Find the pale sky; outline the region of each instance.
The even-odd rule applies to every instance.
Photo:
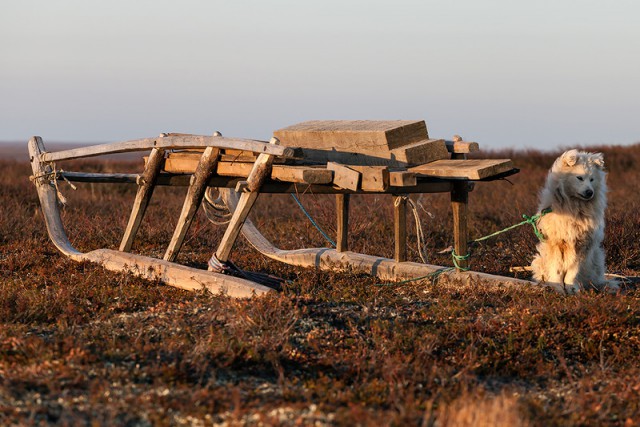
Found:
[[[431,138],[450,138],[455,134],[480,143],[481,148],[526,147],[550,149],[560,146],[603,144],[630,144],[640,141],[640,1],[548,0],[349,1],[239,0],[134,1],[2,0],[0,7],[0,141],[27,141],[31,135],[41,135],[45,141],[98,143],[154,136],[162,132],[209,134],[219,129],[224,135],[268,140],[274,130],[307,119],[425,119]]]

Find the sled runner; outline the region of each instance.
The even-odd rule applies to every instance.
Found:
[[[270,291],[277,283],[263,275],[239,271],[231,262],[232,249],[240,233],[260,252],[270,258],[296,266],[369,273],[385,280],[411,279],[443,271],[443,267],[406,261],[407,195],[413,193],[450,193],[454,224],[454,249],[457,254],[467,254],[467,202],[474,182],[499,179],[518,172],[509,159],[466,159],[467,153],[478,151],[478,144],[455,137],[453,141],[429,139],[424,121],[309,121],[278,130],[269,142],[224,137],[217,132],[211,136],[165,133],[158,137],[51,152],[47,152],[40,136],[28,141],[33,175],[51,241],[62,253],[75,260],[96,262],[110,270],[121,271],[128,270],[142,277],[160,280],[169,285],[192,290],[205,288],[214,293],[223,291],[232,296],[245,297]],[[73,182],[126,183],[138,186],[137,194],[119,249],[98,249],[84,253],[75,249],[67,238],[60,216],[57,181],[62,179]],[[336,194],[337,219],[336,248],[279,249],[264,237],[247,217],[260,193]],[[348,246],[349,200],[352,194],[389,194],[394,204],[394,259],[350,252]],[[179,186],[188,188],[178,222],[163,259],[129,253],[155,186]],[[230,221],[206,271],[181,265],[175,262],[191,223],[207,191],[219,193],[218,209],[223,202],[229,212]],[[148,152],[143,172],[127,174],[70,172],[55,169],[55,164],[68,160],[124,152]],[[441,273],[464,275],[486,281],[526,283],[532,282],[466,270],[467,258],[460,257],[456,269]]]

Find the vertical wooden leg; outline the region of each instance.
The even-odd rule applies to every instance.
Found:
[[[130,217],[120,245],[119,250],[126,252],[130,251],[134,240],[146,211],[154,189],[156,180],[162,166],[162,162],[164,157],[164,149],[153,149],[150,154],[144,171],[139,180],[139,186]]]
[[[186,196],[180,216],[169,245],[164,256],[164,260],[171,261],[175,261],[179,252],[195,215],[204,195],[209,180],[215,169],[219,153],[219,149],[211,147],[207,147],[203,153],[194,174]]]
[[[455,253],[459,256],[464,256],[468,254],[468,225],[467,218],[468,196],[468,181],[460,181],[455,183],[451,195],[451,202],[453,214],[454,232],[454,247]],[[468,268],[469,263],[467,259],[458,259],[457,262],[460,270]]]
[[[406,196],[393,196],[394,202],[394,224],[395,246],[395,250],[394,257],[397,262],[405,262],[407,259],[407,252],[406,248],[407,234],[406,216],[407,204]]]
[[[336,250],[340,252],[348,251],[348,233],[349,211],[349,206],[350,194],[336,194],[337,227]]]

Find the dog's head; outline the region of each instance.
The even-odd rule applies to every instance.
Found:
[[[560,185],[560,187],[566,196],[583,200],[584,201],[589,201],[604,190],[604,161],[602,153],[591,153],[580,151],[574,149],[565,152],[554,162],[551,172],[555,177]]]

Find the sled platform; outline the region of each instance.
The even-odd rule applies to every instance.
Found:
[[[60,251],[74,260],[96,262],[111,270],[127,270],[146,278],[157,278],[167,284],[185,289],[206,289],[212,292],[224,292],[235,297],[246,297],[271,291],[271,287],[253,282],[256,274],[237,277],[226,274],[234,244],[241,232],[258,251],[271,258],[294,265],[327,269],[350,269],[375,275],[385,280],[404,279],[428,274],[443,267],[406,262],[406,195],[413,193],[450,193],[454,225],[454,248],[457,254],[467,254],[467,202],[474,182],[498,179],[518,172],[509,159],[466,159],[467,154],[479,151],[478,144],[455,137],[453,141],[429,138],[424,121],[311,121],[276,130],[270,142],[224,137],[217,132],[210,136],[164,133],[157,137],[47,153],[41,137],[34,137],[28,142],[35,182],[50,238]],[[111,183],[130,183],[138,188],[131,214],[118,250],[102,249],[82,253],[73,248],[66,235],[61,221],[55,184],[58,178],[76,182]],[[279,249],[263,237],[247,217],[260,193],[304,193],[336,195],[337,249],[315,248],[286,251]],[[394,260],[348,251],[349,198],[353,194],[389,194],[394,204]],[[129,253],[156,185],[188,187],[177,225],[162,260]],[[210,271],[198,270],[175,263],[194,216],[209,189],[215,189],[229,212],[230,221],[210,263]],[[142,172],[125,174],[71,172],[56,170],[54,162],[133,151],[148,152]],[[466,271],[467,260],[460,260],[458,273],[486,280],[532,283],[527,281]]]

